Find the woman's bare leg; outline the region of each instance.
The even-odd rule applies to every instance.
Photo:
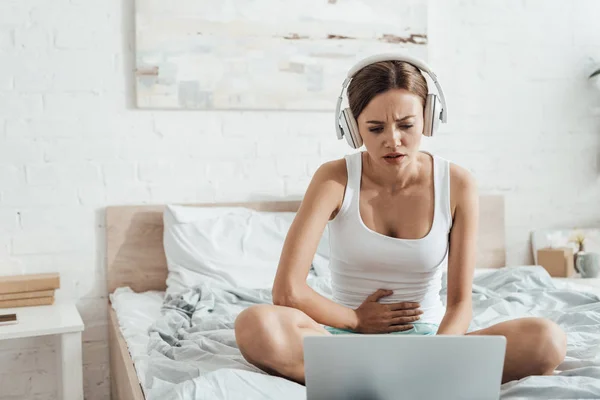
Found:
[[[285,377],[302,384],[305,382],[303,349],[303,337],[310,335],[331,335],[328,331],[303,312],[294,308],[272,305],[256,305],[242,311],[238,316],[235,322],[235,329],[236,341],[242,354],[247,361],[268,373]]]
[[[559,364],[564,360],[566,353],[566,335],[558,325],[549,320],[541,318],[521,318],[500,323],[481,330],[468,333],[467,335],[501,335],[506,337],[507,343],[503,374],[502,383],[523,378],[532,375],[551,375]]]

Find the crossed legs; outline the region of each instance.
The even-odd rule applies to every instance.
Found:
[[[242,354],[247,361],[268,373],[284,377],[304,385],[303,338],[308,335],[330,335],[323,327],[301,311],[293,308],[271,305],[255,305],[241,312],[235,322],[236,341]],[[468,333],[467,335],[501,335],[507,337],[507,345],[502,383],[532,375],[550,375],[563,360],[566,352],[566,335],[554,322],[540,318],[521,318],[500,323],[481,330]]]

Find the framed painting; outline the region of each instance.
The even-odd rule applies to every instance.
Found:
[[[228,109],[332,111],[349,67],[362,57],[381,52],[406,52],[427,60],[427,0],[398,1],[394,0],[218,0],[136,0],[136,95],[138,108],[179,109]]]

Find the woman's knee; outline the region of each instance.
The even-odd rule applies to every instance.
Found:
[[[234,324],[235,336],[238,346],[243,353],[250,344],[256,345],[263,343],[269,334],[269,326],[273,326],[274,312],[275,314],[274,306],[270,305],[255,305],[243,310],[237,317]]]
[[[532,349],[535,351],[535,359],[538,365],[537,366],[540,371],[539,374],[547,374],[552,373],[557,366],[563,361],[566,355],[566,335],[562,329],[553,321],[543,318],[532,318],[527,321],[525,328],[531,340]]]
[[[304,319],[308,318],[302,311],[286,307],[265,304],[252,306],[241,312],[235,320],[235,331],[236,341],[241,352],[247,359],[255,361],[266,359],[276,355],[280,356],[294,351],[293,346],[297,340]]]
[[[235,322],[235,335],[239,350],[247,361],[270,374],[288,377],[299,382],[303,381],[302,344],[302,332],[303,326],[307,325],[310,318],[300,310],[280,306],[268,305],[256,305],[245,310],[238,315]]]

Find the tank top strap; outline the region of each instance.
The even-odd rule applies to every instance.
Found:
[[[357,201],[357,196],[360,190],[361,176],[361,167],[362,155],[361,151],[356,153],[350,154],[344,156],[346,162],[347,174],[347,181],[342,204],[338,215],[345,213],[350,207],[353,204]]]
[[[450,163],[448,160],[433,154],[435,172],[434,174],[435,180],[435,201],[437,209],[442,217],[442,220],[447,227],[448,231],[449,231],[452,225],[452,219],[450,197]]]

